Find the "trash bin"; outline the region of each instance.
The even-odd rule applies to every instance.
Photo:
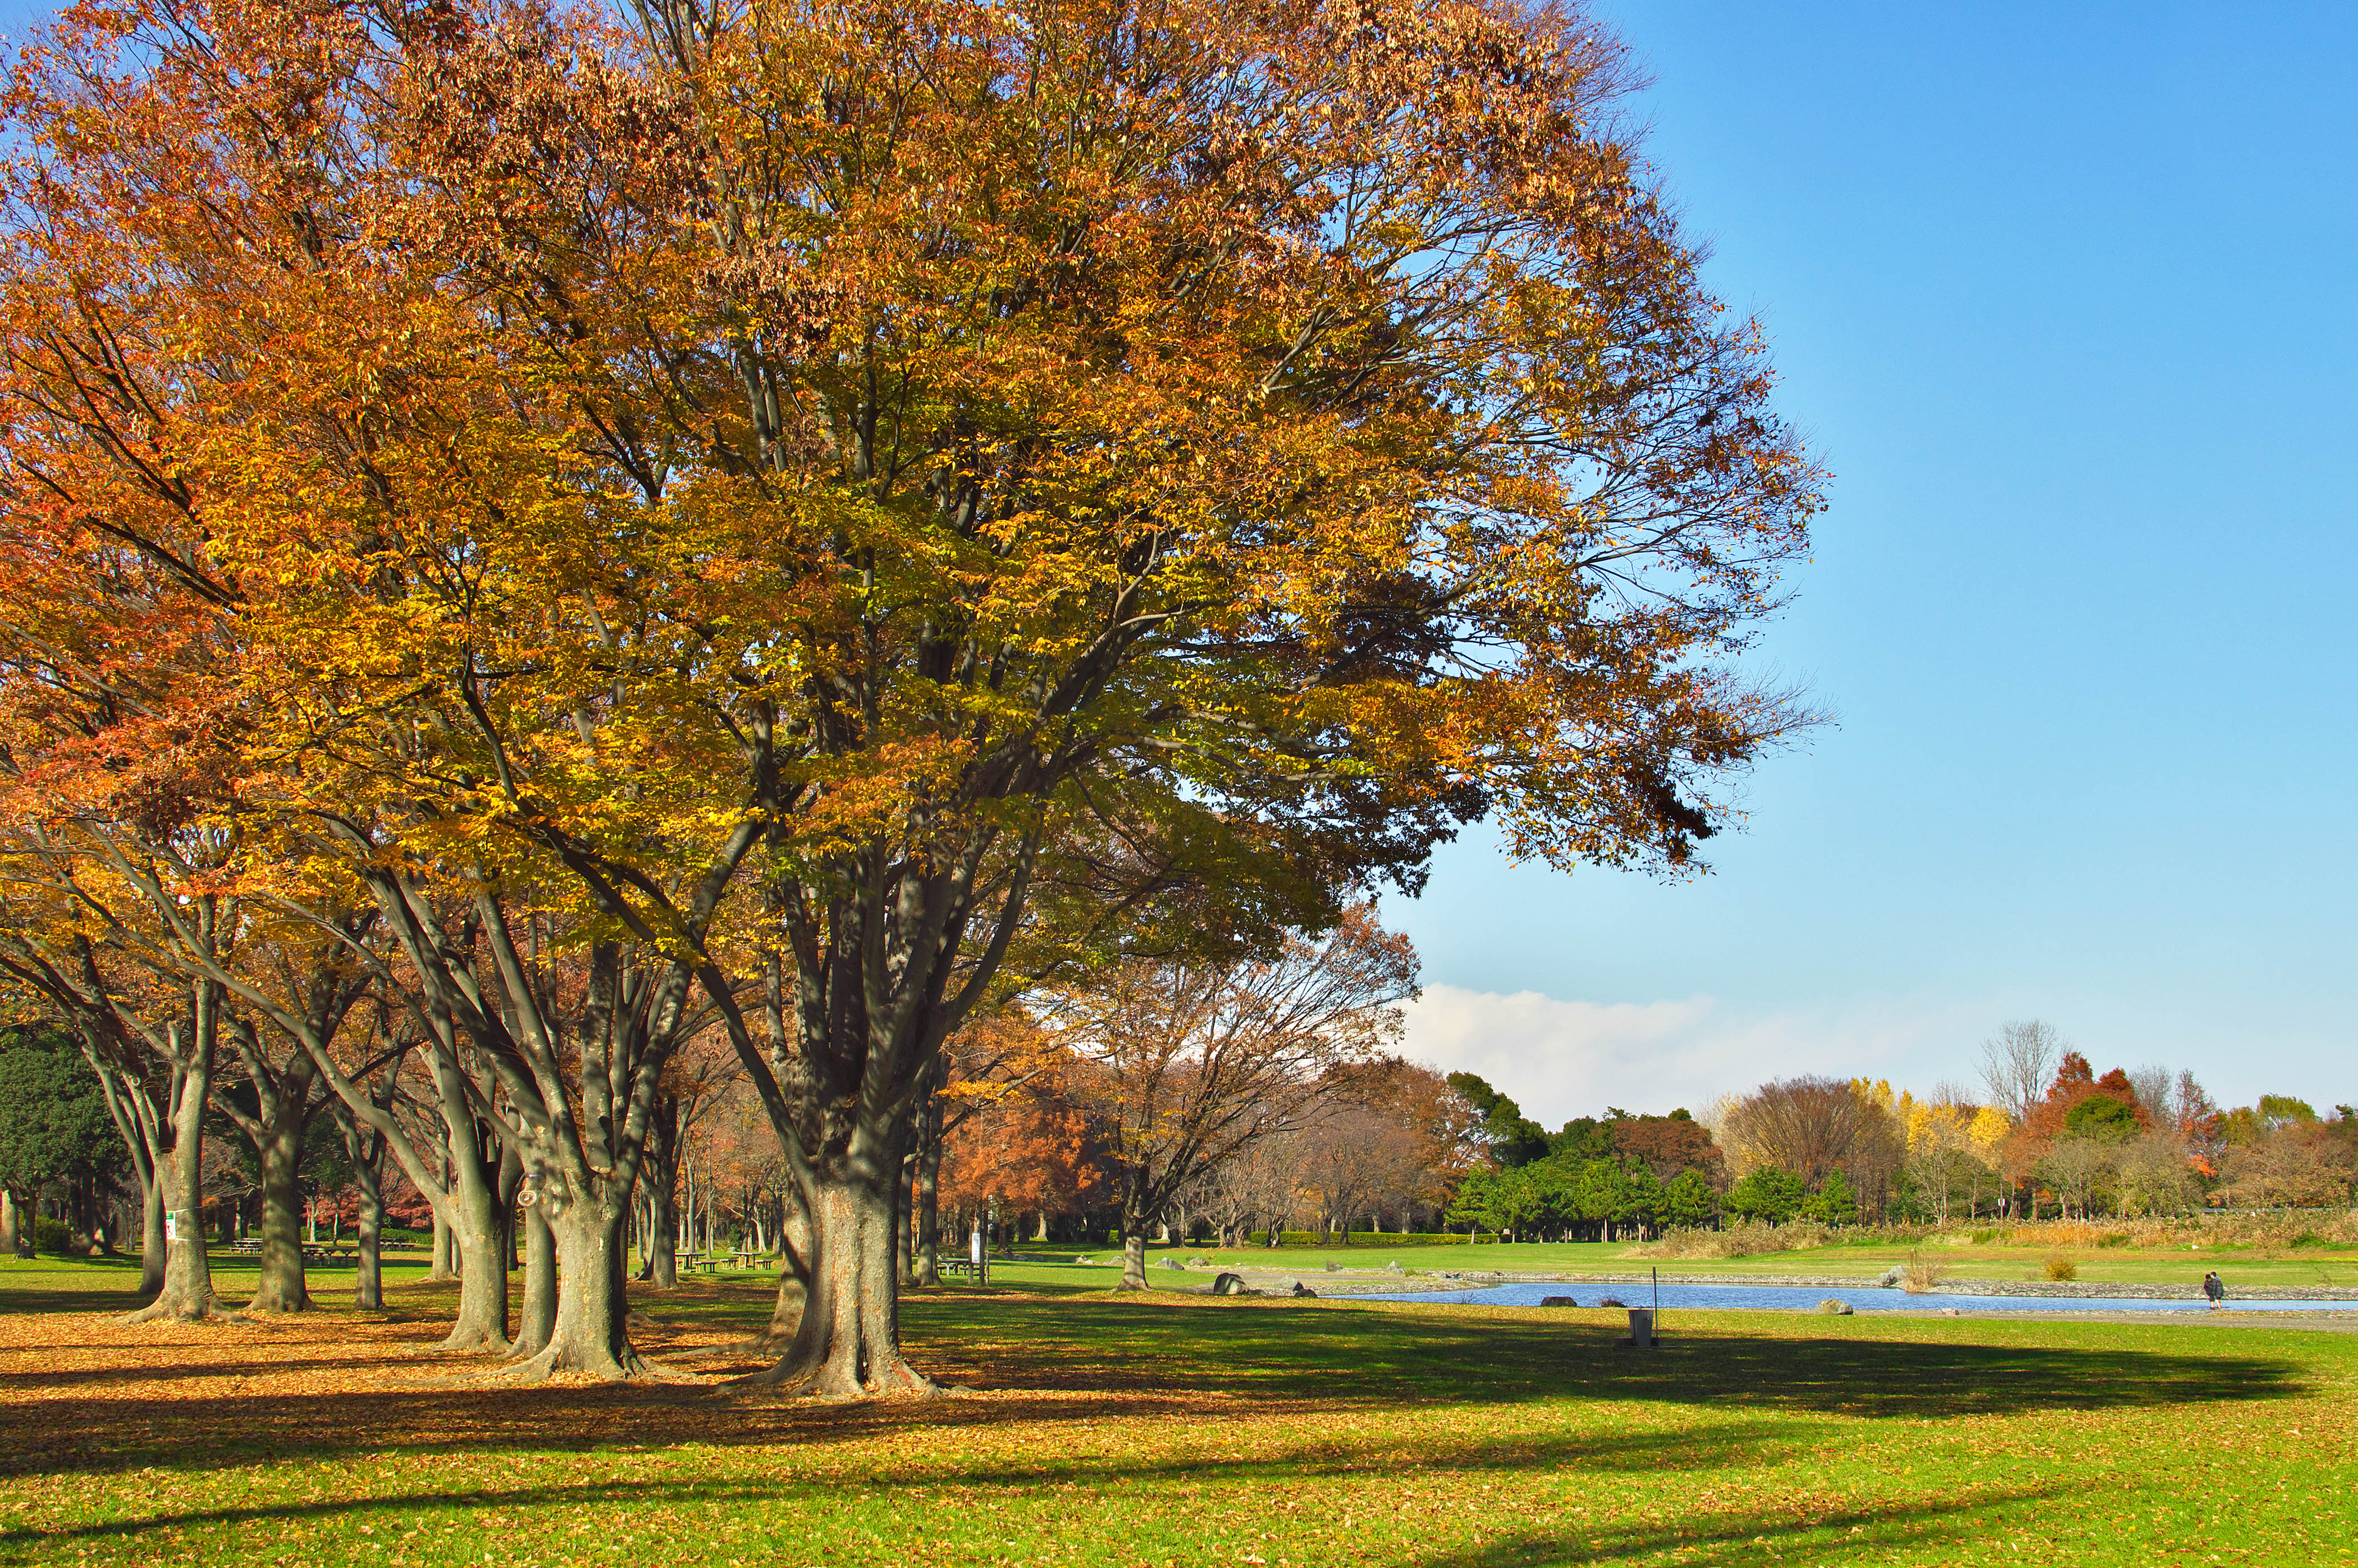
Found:
[[[1629,1336],[1616,1342],[1620,1347],[1651,1348],[1656,1343],[1654,1333],[1654,1311],[1650,1308],[1629,1308],[1628,1312]]]

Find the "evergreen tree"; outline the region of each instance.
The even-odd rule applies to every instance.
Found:
[[[1711,1225],[1717,1217],[1717,1200],[1709,1184],[1700,1172],[1691,1170],[1679,1173],[1666,1190],[1666,1212],[1669,1224],[1685,1227],[1700,1227]]]
[[[1551,1152],[1551,1140],[1543,1127],[1523,1116],[1518,1103],[1473,1073],[1459,1072],[1447,1075],[1447,1086],[1463,1098],[1481,1120],[1482,1130],[1493,1159],[1502,1167],[1520,1167],[1541,1159]]]
[[[1628,1170],[1622,1187],[1621,1199],[1617,1217],[1623,1222],[1655,1227],[1660,1223],[1666,1206],[1666,1193],[1662,1184],[1644,1164],[1639,1164]]]
[[[1756,1170],[1736,1183],[1728,1195],[1727,1208],[1745,1218],[1778,1224],[1791,1219],[1800,1209],[1806,1193],[1799,1175],[1768,1166]]]
[[[17,1243],[20,1251],[30,1251],[31,1211],[37,1193],[48,1184],[61,1182],[77,1186],[86,1197],[95,1184],[112,1182],[127,1159],[97,1078],[73,1042],[59,1030],[41,1026],[0,1029],[0,1185],[11,1193],[22,1220]]]
[[[1855,1224],[1858,1217],[1858,1209],[1855,1193],[1849,1179],[1840,1168],[1829,1172],[1816,1195],[1811,1199],[1804,1211],[1808,1217],[1829,1226],[1844,1226]]]

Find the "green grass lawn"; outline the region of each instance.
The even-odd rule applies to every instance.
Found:
[[[1302,1274],[1312,1284],[1330,1261],[1346,1270],[1380,1269],[1391,1260],[1409,1272],[1641,1273],[1650,1268],[1683,1277],[1799,1275],[1871,1279],[1907,1259],[1909,1248],[1885,1242],[1841,1245],[1727,1260],[1657,1259],[1624,1243],[1432,1245],[1386,1249],[1376,1237],[1343,1248],[1148,1248],[1148,1259],[1157,1279],[1163,1257]],[[2231,1291],[2241,1285],[2358,1285],[2358,1249],[2306,1248],[2263,1251],[2234,1247],[2207,1246],[2197,1252],[2097,1248],[2067,1249],[2082,1282],[2181,1283],[2192,1288],[2209,1270],[2219,1271]],[[1112,1285],[1120,1278],[1118,1249],[1066,1244],[1018,1243],[1020,1255],[1057,1259],[1050,1264],[994,1264],[994,1277],[1010,1282]],[[1923,1247],[1922,1255],[1956,1279],[2013,1281],[2043,1279],[2043,1262],[2055,1249],[1967,1245]],[[1084,1256],[1092,1261],[1087,1268],[1071,1260]]]
[[[204,1325],[112,1326],[97,1313],[127,1303],[135,1270],[48,1260],[0,1265],[0,1563],[812,1563],[1709,1564],[2352,1563],[2358,1540],[2358,1336],[2308,1329],[1682,1313],[1655,1353],[1614,1349],[1618,1314],[1117,1294],[1049,1286],[1089,1272],[1069,1264],[1030,1265],[1039,1282],[913,1293],[904,1325],[915,1357],[974,1394],[920,1405],[822,1405],[721,1386],[518,1388],[416,1350],[435,1337],[451,1290],[396,1274],[393,1311]],[[668,1357],[722,1341],[766,1314],[767,1281],[722,1278],[636,1295],[651,1350]],[[748,1363],[672,1360],[709,1379]],[[314,1293],[340,1303],[345,1281],[323,1271]]]

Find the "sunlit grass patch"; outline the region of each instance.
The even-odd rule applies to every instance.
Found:
[[[441,1296],[405,1285],[382,1320],[335,1307],[306,1321],[124,1329],[70,1304],[72,1270],[0,1273],[0,1303],[21,1307],[0,1318],[1,1563],[109,1563],[270,1557],[283,1563],[1629,1563],[2337,1562],[2353,1537],[2352,1408],[2358,1336],[2272,1328],[1673,1313],[1659,1352],[1615,1350],[1615,1313],[957,1288],[912,1293],[905,1330],[921,1363],[977,1393],[923,1405],[820,1405],[717,1384],[749,1364],[676,1360],[716,1387],[520,1389],[484,1381],[475,1365],[420,1356]],[[651,1350],[669,1357],[726,1343],[767,1314],[770,1282],[749,1277],[638,1293]]]

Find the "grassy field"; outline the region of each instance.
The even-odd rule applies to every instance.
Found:
[[[1395,1260],[1406,1272],[1641,1273],[1650,1268],[1686,1278],[1800,1275],[1870,1280],[1907,1259],[1909,1249],[1885,1242],[1855,1243],[1726,1260],[1657,1259],[1627,1243],[1546,1243],[1383,1249],[1379,1241],[1338,1248],[1148,1248],[1151,1279],[1200,1285],[1161,1266],[1165,1259],[1298,1274],[1314,1287],[1330,1261],[1345,1271],[1379,1270]],[[2232,1292],[2240,1286],[2358,1286],[2358,1248],[2257,1249],[2229,1245],[2185,1252],[2081,1248],[2066,1249],[2081,1282],[2180,1283],[2192,1289],[2208,1271],[2217,1271]],[[1063,1243],[1018,1243],[1021,1262],[994,1261],[993,1284],[1070,1290],[1110,1290],[1120,1280],[1119,1249]],[[1954,1279],[2006,1281],[2044,1279],[2043,1263],[2056,1248],[1969,1246],[1927,1246],[1921,1253]],[[252,1287],[254,1260],[221,1254],[213,1264],[223,1292],[235,1297]],[[340,1299],[350,1295],[352,1271],[349,1265],[313,1265],[309,1277],[314,1295]],[[384,1259],[388,1289],[422,1276],[427,1262],[422,1253],[394,1253]],[[135,1277],[135,1263],[118,1260],[70,1267]],[[0,1260],[0,1279],[12,1264]]]
[[[1031,1265],[1038,1282],[915,1293],[906,1333],[920,1363],[973,1393],[918,1406],[825,1406],[719,1383],[751,1363],[677,1358],[723,1344],[766,1313],[767,1281],[723,1278],[639,1296],[646,1346],[702,1385],[517,1388],[420,1349],[437,1337],[449,1291],[396,1273],[393,1310],[196,1326],[111,1325],[136,1275],[117,1266],[0,1261],[0,1563],[708,1563],[1539,1564],[2351,1563],[2358,1534],[2358,1336],[2288,1328],[1679,1313],[1657,1352],[1615,1350],[1617,1314],[1105,1293],[1050,1286],[1076,1265]]]
[[[1162,1259],[1201,1260],[1217,1267],[1271,1270],[1299,1274],[1313,1285],[1330,1261],[1344,1270],[1379,1269],[1395,1260],[1408,1272],[1627,1273],[1659,1267],[1663,1274],[1693,1278],[1800,1275],[1870,1280],[1907,1259],[1909,1247],[1884,1242],[1846,1244],[1726,1260],[1657,1259],[1628,1244],[1556,1243],[1384,1248],[1377,1238],[1340,1248],[1149,1248],[1147,1258],[1158,1279]],[[2358,1286],[2358,1248],[2261,1249],[2209,1245],[2189,1252],[2095,1248],[2064,1249],[2080,1281],[2198,1284],[2205,1271],[2217,1271],[2231,1291],[2242,1286]],[[1120,1277],[1116,1249],[1030,1242],[1017,1247],[1022,1256],[1053,1261],[994,1265],[994,1277],[1009,1282],[1109,1288]],[[2056,1248],[1967,1245],[1923,1247],[1922,1255],[1957,1280],[2020,1281],[2044,1279],[2043,1264]]]

